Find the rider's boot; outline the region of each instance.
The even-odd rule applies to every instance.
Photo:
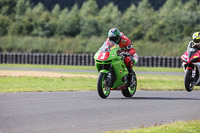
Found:
[[[129,79],[128,77],[129,81],[128,83],[129,85],[131,88],[135,83],[134,84],[133,74],[133,70],[131,69],[127,71],[129,71]]]
[[[134,73],[132,69],[133,65],[133,62],[136,62],[133,60],[132,62],[131,57],[126,57],[125,59],[125,63],[128,69],[129,74],[128,75],[128,85],[129,87],[133,87],[135,83],[133,77],[133,73]]]

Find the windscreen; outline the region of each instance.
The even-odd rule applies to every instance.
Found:
[[[189,49],[188,50],[188,55],[189,59],[199,50],[196,48],[191,48]]]
[[[117,46],[118,46],[115,42],[108,40],[107,41],[106,40],[100,49],[100,52],[109,52],[110,51]]]

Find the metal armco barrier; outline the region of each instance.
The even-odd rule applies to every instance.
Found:
[[[0,64],[37,64],[56,65],[78,65],[91,66],[95,65],[94,58],[93,60],[94,54],[44,54],[24,53],[0,53]],[[152,56],[139,56],[139,58],[138,62],[136,66],[153,67],[181,67],[182,65],[180,57],[172,57]]]

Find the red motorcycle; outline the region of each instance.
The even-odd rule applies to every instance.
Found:
[[[182,65],[185,72],[184,80],[185,88],[188,92],[191,92],[193,90],[194,86],[200,86],[200,76],[199,78],[200,72],[200,51],[199,49],[194,47],[195,48],[188,48],[188,49],[181,57],[182,63],[183,61]]]

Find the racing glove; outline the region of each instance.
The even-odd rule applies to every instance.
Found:
[[[118,55],[122,56],[126,56],[124,57],[130,56],[132,55],[128,52],[122,52]]]

